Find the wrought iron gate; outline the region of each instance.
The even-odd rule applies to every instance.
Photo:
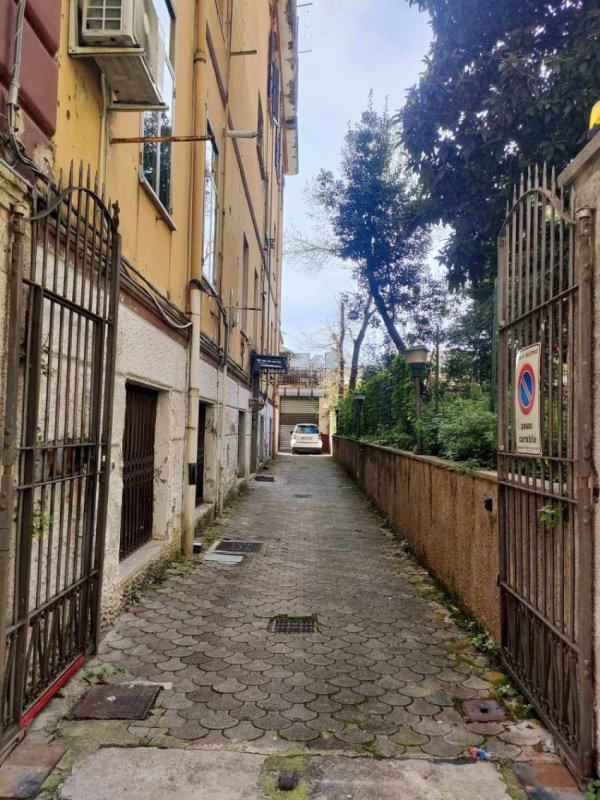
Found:
[[[120,557],[124,558],[134,552],[152,538],[153,518],[155,455],[154,451],[157,401],[158,393],[135,385],[126,385],[126,409],[123,445],[123,490],[120,547]]]
[[[553,734],[568,764],[581,779],[592,774],[593,730],[592,677],[591,414],[591,333],[592,212],[588,209],[577,211],[573,192],[567,198],[544,169],[521,181],[499,237],[499,449],[502,651],[506,667]],[[533,403],[539,403],[539,442],[533,447],[526,442],[533,440],[518,435],[518,392],[522,392],[521,411],[528,414]],[[517,357],[523,358],[523,350],[536,345],[541,363],[517,371]]]
[[[46,198],[34,194],[31,217],[24,217],[27,209],[14,213],[10,292],[9,351],[0,526],[0,547],[5,576],[4,620],[0,617],[0,751],[97,642],[106,517],[120,259],[120,237],[118,233],[118,207],[106,202],[80,168],[77,186],[71,169],[68,188]]]

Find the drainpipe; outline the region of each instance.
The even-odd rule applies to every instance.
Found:
[[[183,528],[182,549],[184,554],[191,555],[193,551],[196,499],[196,466],[197,462],[200,388],[201,354],[202,258],[203,202],[204,196],[204,142],[196,142],[192,145],[191,160],[191,180],[189,210],[189,304],[192,327],[189,355],[189,375],[186,435],[186,468],[183,504]],[[204,99],[206,52],[206,0],[196,0],[195,21],[196,38],[193,68],[193,134],[199,136],[205,134]]]
[[[223,454],[224,424],[227,389],[228,363],[230,331],[229,310],[224,309],[219,302],[225,329],[221,374],[222,386],[217,398],[217,439],[216,456],[217,460],[216,469],[216,509],[218,514],[222,515],[224,504],[223,479]],[[227,62],[225,88],[226,96],[224,113],[225,117],[225,127],[223,139],[223,155],[221,160],[220,185],[222,189],[221,210],[221,221],[219,233],[220,277],[219,292],[223,292],[224,262],[224,237],[226,214],[226,170],[228,150],[230,144],[228,135],[229,125],[229,101],[231,66],[233,16],[233,3],[230,3],[227,24]]]
[[[98,181],[101,193],[106,183],[106,161],[107,139],[107,126],[108,116],[109,94],[105,73],[101,71],[101,88],[102,106],[100,126],[98,165]]]

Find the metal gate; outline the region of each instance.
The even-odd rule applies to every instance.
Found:
[[[94,647],[97,642],[106,517],[120,259],[117,207],[104,200],[80,168],[78,185],[74,186],[72,168],[67,189],[51,193],[48,200],[34,194],[31,217],[24,206],[13,214],[9,327],[9,346],[0,525],[0,685],[0,752]]]
[[[593,741],[592,666],[591,420],[592,274],[592,213],[588,208],[577,211],[573,192],[567,198],[544,169],[522,181],[499,236],[499,450],[502,649],[504,662],[518,685],[555,736],[560,750],[574,772],[582,779],[592,774]],[[518,436],[517,391],[522,391],[527,414],[530,402],[539,402],[539,442],[533,447],[526,444],[531,438]],[[530,367],[517,373],[517,355],[533,344],[539,355],[539,370]]]
[[[123,444],[123,489],[120,546],[120,559],[124,558],[133,553],[152,538],[154,491],[156,413],[158,392],[129,384],[126,388],[126,408]]]

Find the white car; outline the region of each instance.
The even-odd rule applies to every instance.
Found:
[[[303,452],[311,452],[321,454],[323,447],[323,443],[317,424],[299,424],[294,427],[291,439],[291,448],[292,454]]]

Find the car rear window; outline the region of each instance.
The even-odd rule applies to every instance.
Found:
[[[298,433],[307,434],[318,434],[319,430],[317,425],[312,425],[306,424],[308,425],[298,425],[296,429]]]

